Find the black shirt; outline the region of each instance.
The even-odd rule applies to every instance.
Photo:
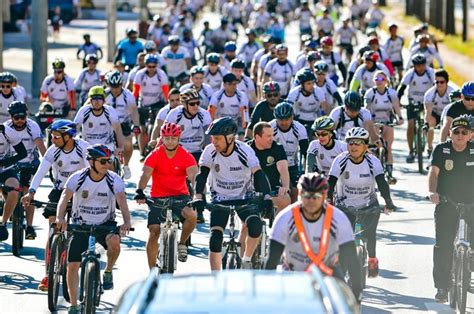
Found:
[[[474,115],[474,110],[467,110],[462,100],[460,100],[455,102],[454,102],[447,112],[447,116],[453,118],[453,119],[459,117],[460,115],[467,114]]]
[[[442,195],[447,196],[454,201],[459,202],[471,203],[474,202],[474,142],[469,142],[465,150],[461,152],[455,151],[452,145],[452,140],[447,141],[439,144],[433,150],[431,164],[438,167],[440,169],[438,179],[436,192]]]
[[[263,171],[267,177],[269,181],[272,191],[276,190],[278,186],[281,186],[280,175],[277,168],[276,163],[281,160],[287,160],[286,154],[284,149],[282,145],[277,143],[274,140],[270,149],[261,150],[257,150],[254,139],[248,143],[252,148],[255,152],[258,159],[259,159],[260,165]]]
[[[273,111],[270,107],[267,101],[268,100],[261,100],[261,101],[257,103],[253,111],[251,116],[251,120],[249,125],[248,128],[253,129],[254,125],[259,122],[263,121],[265,122],[269,122],[274,119]]]

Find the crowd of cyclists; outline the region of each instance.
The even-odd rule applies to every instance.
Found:
[[[45,78],[41,89],[39,114],[54,117],[48,127],[29,119],[26,93],[12,73],[0,73],[0,183],[15,188],[4,195],[3,222],[0,226],[0,242],[8,239],[7,223],[21,193],[27,219],[26,239],[35,239],[32,202],[43,178],[49,173],[53,184],[43,216],[65,231],[68,217],[76,224],[116,224],[115,209],[120,208],[123,217],[122,236],[128,232],[131,221],[123,184],[132,177],[130,159],[137,150],[144,165],[140,177],[134,199],[141,205],[148,198],[173,198],[173,212],[184,221],[178,248],[178,260],[185,263],[188,252],[186,242],[197,224],[205,221],[203,213],[209,203],[233,206],[242,222],[241,268],[252,268],[251,259],[262,232],[262,219],[275,218],[271,232],[266,269],[274,269],[281,263],[286,270],[304,270],[314,263],[326,274],[345,278],[344,271],[348,271],[353,292],[359,298],[362,288],[353,232],[354,218],[347,210],[365,210],[378,206],[377,190],[385,201],[383,212],[390,213],[394,208],[389,185],[395,184],[393,151],[394,126],[404,124],[401,100],[405,94],[409,104],[423,108],[428,142],[426,155],[430,157],[434,143],[447,140],[453,119],[465,114],[474,114],[474,82],[466,82],[458,91],[449,84],[449,76],[426,24],[415,29],[407,59],[403,53],[405,39],[397,33],[397,23],[383,24],[384,15],[376,1],[353,1],[345,7],[341,1],[269,1],[265,4],[234,0],[219,0],[214,8],[221,15],[220,26],[211,30],[209,21],[200,20],[205,1],[180,1],[166,9],[167,14],[154,16],[144,43],[138,39],[138,30],[128,28],[125,37],[117,46],[113,69],[100,69],[101,50],[86,33],[76,57],[83,55],[83,71],[71,74],[62,58],[56,58],[52,64],[53,73]],[[211,270],[222,270],[222,245],[229,214],[225,211],[210,211],[209,261]],[[161,223],[165,220],[164,208],[150,208],[148,223],[147,259],[150,269],[156,265]],[[80,254],[87,246],[87,238],[73,235],[68,254],[68,283],[71,297],[77,291]],[[102,233],[97,239],[108,251],[103,283],[104,290],[113,288],[112,268],[119,254],[119,236]],[[377,277],[379,264],[376,252],[376,234],[379,212],[364,222],[364,231],[367,238],[369,277]],[[300,44],[296,59],[290,60],[285,34],[286,25],[293,21],[299,25]],[[415,114],[409,107],[406,111],[408,154],[405,162],[414,163],[414,138]],[[370,150],[384,144],[388,153],[385,165]],[[77,299],[71,298],[70,314],[78,311]],[[194,39],[193,32],[202,21],[202,32]],[[258,206],[252,202],[257,192],[263,200]],[[433,138],[436,126],[441,128],[440,140]],[[43,291],[48,285],[46,276],[38,287]],[[72,199],[72,211],[67,215],[66,204]],[[145,190],[151,177],[151,191]]]

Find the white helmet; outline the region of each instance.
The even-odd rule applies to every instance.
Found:
[[[154,41],[150,40],[145,43],[144,48],[146,51],[155,50],[157,47]]]
[[[369,132],[365,129],[361,127],[353,127],[347,131],[345,138],[346,141],[349,141],[351,139],[359,139],[363,140],[367,143],[369,140]]]

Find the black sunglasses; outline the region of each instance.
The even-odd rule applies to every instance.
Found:
[[[474,101],[474,97],[468,97],[464,96],[464,100],[469,101]]]
[[[198,101],[196,102],[188,102],[187,105],[192,106],[197,106],[201,103]]]
[[[12,88],[12,86],[10,85],[1,85],[1,88]]]
[[[26,115],[15,115],[14,117],[13,115],[13,120],[26,120]]]
[[[267,93],[266,96],[269,97],[279,97],[279,93]]]
[[[455,130],[454,129],[453,134],[457,135],[461,134],[465,136],[469,134],[469,131],[465,129],[464,130],[460,131],[462,130]]]
[[[113,160],[109,158],[105,159],[96,160],[98,159],[95,160],[100,163],[102,165],[111,164],[113,163]]]

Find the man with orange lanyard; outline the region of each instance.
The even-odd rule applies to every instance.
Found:
[[[306,271],[314,264],[326,275],[339,277],[343,279],[344,275],[341,269],[348,269],[352,285],[352,290],[357,299],[361,291],[361,275],[358,263],[354,238],[350,222],[345,214],[337,208],[326,202],[329,185],[327,179],[319,173],[307,173],[300,177],[298,184],[299,201],[282,210],[276,218],[270,237],[269,254],[265,265],[265,269],[275,269],[279,263],[282,253],[285,253],[283,268],[287,270],[298,271]]]

